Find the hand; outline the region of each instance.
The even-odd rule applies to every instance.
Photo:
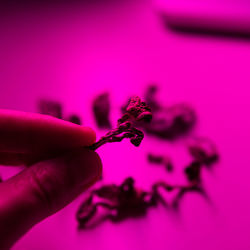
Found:
[[[92,129],[47,116],[43,115],[12,111],[0,110],[0,165],[24,165],[28,166],[22,172],[0,184],[0,249],[8,249],[24,234],[33,226],[50,215],[61,209],[68,204],[82,192],[99,179],[101,172],[101,162],[97,154],[93,151],[84,148],[84,146],[89,146],[95,142],[95,133]]]

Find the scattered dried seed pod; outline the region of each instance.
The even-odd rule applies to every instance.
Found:
[[[62,106],[59,102],[48,100],[40,100],[38,104],[38,112],[42,114],[49,115],[57,118],[62,119]]]
[[[89,220],[95,215],[96,211],[96,207],[92,205],[93,199],[93,195],[91,195],[83,202],[82,202],[76,214],[76,218],[79,223],[82,224],[86,223]]]
[[[190,164],[190,165],[185,168],[185,173],[189,182],[196,183],[200,183],[201,179],[201,166],[202,166],[200,162],[195,161]]]
[[[81,125],[81,120],[79,116],[75,115],[72,115],[68,118],[68,122],[69,121],[75,124],[80,125]]]
[[[194,138],[189,142],[188,149],[190,153],[196,161],[197,161],[204,165],[209,166],[219,160],[219,155],[216,147],[213,142],[209,139],[204,137],[196,137],[198,138]]]
[[[90,149],[95,150],[104,144],[110,142],[119,142],[123,140],[125,138],[130,138],[130,142],[135,146],[139,146],[141,142],[144,137],[144,135],[142,131],[136,128],[135,129],[134,123],[140,121],[150,121],[152,118],[152,114],[149,106],[146,105],[146,103],[141,101],[139,97],[132,97],[126,109],[126,113],[118,120],[118,127],[110,131],[98,141],[89,147]]]
[[[167,172],[172,172],[174,169],[173,163],[172,162],[170,158],[171,157],[161,155],[157,155],[150,153],[148,155],[148,161],[151,163],[162,165],[164,166]]]
[[[93,104],[93,110],[96,122],[98,127],[106,129],[104,128],[110,129],[111,127],[111,123],[109,119],[110,111],[110,98],[109,93],[106,92],[98,96],[97,97],[94,101]]]
[[[151,107],[152,111],[159,111],[157,110],[161,109],[161,105],[158,102],[156,96],[156,92],[157,94],[158,89],[157,85],[153,84],[151,85],[149,85],[146,91],[145,98],[146,103]]]
[[[147,157],[149,162],[159,164],[163,164],[164,160],[164,157],[161,155],[155,155],[151,153],[149,153]]]
[[[163,139],[172,140],[183,134],[187,133],[194,125],[196,121],[196,115],[193,109],[189,105],[185,104],[177,104],[167,108],[163,108],[154,113],[154,117],[150,124],[144,124],[145,131],[150,134],[152,134]]]
[[[128,217],[134,217],[144,215],[146,212],[148,207],[151,206],[151,194],[150,194],[134,187],[134,179],[130,177],[125,179],[123,183],[119,186],[114,184],[110,185],[106,185],[96,190],[93,190],[90,195],[80,206],[77,212],[76,217],[79,223],[80,227],[86,226],[95,216],[98,211],[98,207],[105,208],[107,213],[104,217],[113,221],[119,221]],[[98,203],[94,201],[99,199]],[[149,201],[147,198],[149,195]]]
[[[66,118],[63,115],[63,110],[62,106],[59,102],[48,100],[40,100],[38,104],[38,112],[42,114],[49,115],[55,117],[59,119],[63,119],[79,125],[81,125],[81,120],[79,116],[74,114]]]

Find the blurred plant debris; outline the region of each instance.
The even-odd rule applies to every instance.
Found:
[[[151,85],[147,88],[145,96],[145,100],[150,106],[154,115],[151,124],[144,124],[145,132],[159,137],[163,139],[173,140],[174,139],[189,132],[194,126],[196,122],[196,114],[194,110],[190,105],[183,103],[176,104],[171,106],[167,107],[162,106],[157,100],[156,96],[158,89],[157,85]]]
[[[194,192],[201,194],[206,200],[209,200],[202,183],[201,172],[202,167],[211,166],[212,163],[215,163],[218,158],[218,153],[214,145],[211,141],[205,138],[196,138],[190,143],[188,148],[193,160],[190,164],[184,167],[184,173],[186,177],[186,184],[182,185],[170,184],[165,181],[158,181],[153,184],[149,192],[143,190],[135,187],[135,180],[131,177],[126,178],[121,185],[109,184],[111,185],[104,185],[97,189],[92,190],[85,200],[81,204],[77,212],[76,217],[79,224],[79,228],[93,227],[96,226],[103,221],[108,219],[114,222],[120,221],[130,217],[137,217],[145,215],[149,208],[162,204],[166,207],[178,210],[181,200],[187,193]],[[160,164],[164,166],[168,172],[173,170],[174,167],[169,157],[160,155],[148,154],[148,159],[151,163]],[[170,201],[166,199],[162,192],[175,192],[174,198]],[[104,211],[100,217],[98,214],[101,207]]]
[[[62,110],[63,109],[61,104],[59,102],[48,100],[40,100],[38,104],[38,111],[39,113],[47,115],[52,116],[59,119],[63,119]]]
[[[109,93],[105,92],[105,93],[99,95],[94,99],[93,104],[93,109],[95,120],[97,124],[98,128],[103,129],[109,129],[111,128],[111,124],[109,116],[110,116],[110,111],[111,107],[110,102],[110,97]]]
[[[219,155],[217,149],[215,145],[209,138],[201,137],[194,137],[189,141],[188,146],[188,148],[189,152],[196,161],[207,166],[208,167],[219,160]]]
[[[142,216],[146,214],[149,208],[158,206],[160,204],[172,209],[177,210],[182,199],[187,193],[196,192],[200,194],[207,200],[209,200],[204,188],[202,178],[202,168],[210,168],[219,160],[219,154],[215,145],[209,138],[193,136],[189,132],[193,129],[197,119],[194,109],[188,104],[180,103],[165,107],[161,105],[156,96],[158,89],[157,85],[153,84],[148,86],[145,95],[146,104],[137,96],[130,98],[126,105],[122,107],[122,117],[118,120],[116,128],[112,129],[111,128],[110,114],[111,110],[110,97],[109,93],[105,92],[96,97],[93,102],[93,111],[98,129],[111,129],[98,141],[89,147],[94,151],[105,143],[114,142],[119,142],[128,137],[134,146],[139,146],[144,137],[144,133],[139,128],[149,135],[153,135],[157,138],[165,140],[171,143],[182,136],[188,139],[188,143],[182,142],[193,159],[183,167],[183,173],[186,180],[183,185],[171,184],[163,180],[155,182],[148,192],[135,186],[135,180],[131,177],[126,178],[121,185],[114,184],[106,185],[94,189],[88,193],[86,198],[81,204],[77,212],[76,217],[80,228],[95,226],[107,219],[116,222],[132,217]],[[81,125],[81,121],[80,117],[74,114],[65,119],[63,115],[62,106],[60,103],[47,100],[40,100],[38,107],[40,113],[49,115]],[[168,173],[172,173],[176,170],[171,157],[167,154],[153,153],[148,153],[147,159],[151,164],[156,165],[163,166]],[[173,194],[171,199],[166,198],[168,193]]]
[[[165,168],[167,172],[173,172],[174,169],[173,164],[169,156],[165,155],[161,155],[157,154],[158,155],[151,153],[147,154],[148,160],[151,164],[152,163],[159,165],[163,165]]]
[[[192,137],[189,141],[187,145],[187,148],[190,155],[191,155],[196,166],[200,168],[202,166],[210,167],[211,166],[218,161],[219,157],[219,155],[217,149],[215,145],[210,139],[203,137]],[[167,172],[171,172],[174,170],[174,166],[171,160],[170,156],[169,156],[165,154],[164,155],[158,154],[148,153],[147,158],[149,162],[155,164],[164,166]],[[195,167],[190,166],[187,171],[191,176],[195,171]]]
[[[61,104],[58,102],[50,100],[47,100],[43,99],[38,102],[38,113],[55,117],[56,118],[65,120],[76,124],[81,125],[81,119],[78,115],[74,114],[69,116],[70,117],[64,117],[63,114],[63,109],[62,104]]]
[[[151,123],[141,123],[139,127],[142,127],[146,133],[153,135],[165,140],[173,140],[179,137],[187,134],[193,128],[195,124],[197,119],[196,114],[193,108],[189,105],[185,103],[181,103],[175,104],[171,106],[165,107],[160,104],[157,100],[156,96],[158,89],[157,85],[150,85],[147,89],[145,95],[145,101],[151,108],[153,113],[153,117]],[[121,109],[123,113],[125,110],[124,105]]]
[[[75,124],[80,125],[81,125],[82,122],[81,121],[80,117],[74,114],[72,115],[70,115],[68,119],[68,121],[69,121]]]
[[[195,191],[203,194],[204,192],[198,183],[192,181],[183,186],[179,185],[171,185],[164,181],[157,182],[152,186],[150,191],[145,191],[135,186],[135,180],[131,177],[127,177],[121,185],[112,184],[108,185],[104,185],[97,189],[92,190],[81,204],[76,214],[76,218],[79,224],[79,228],[95,227],[103,221],[108,219],[114,222],[118,222],[130,217],[140,217],[145,215],[150,207],[156,207],[161,203],[166,207],[176,209],[182,198],[186,193]],[[171,200],[166,200],[162,194],[162,191],[167,193],[171,192],[175,192],[174,198]]]

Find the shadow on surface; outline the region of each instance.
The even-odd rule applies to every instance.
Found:
[[[239,32],[227,31],[213,30],[212,28],[210,29],[205,29],[193,27],[182,27],[170,25],[168,25],[172,31],[190,35],[202,36],[209,37],[216,37],[225,39],[242,40],[250,41],[250,33]]]

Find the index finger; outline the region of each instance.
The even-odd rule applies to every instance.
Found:
[[[91,128],[78,125],[52,117],[45,115],[8,110],[0,110],[0,152],[8,152],[28,154],[50,153],[54,151],[67,149],[84,146],[88,146],[94,143],[96,138],[95,132]]]

